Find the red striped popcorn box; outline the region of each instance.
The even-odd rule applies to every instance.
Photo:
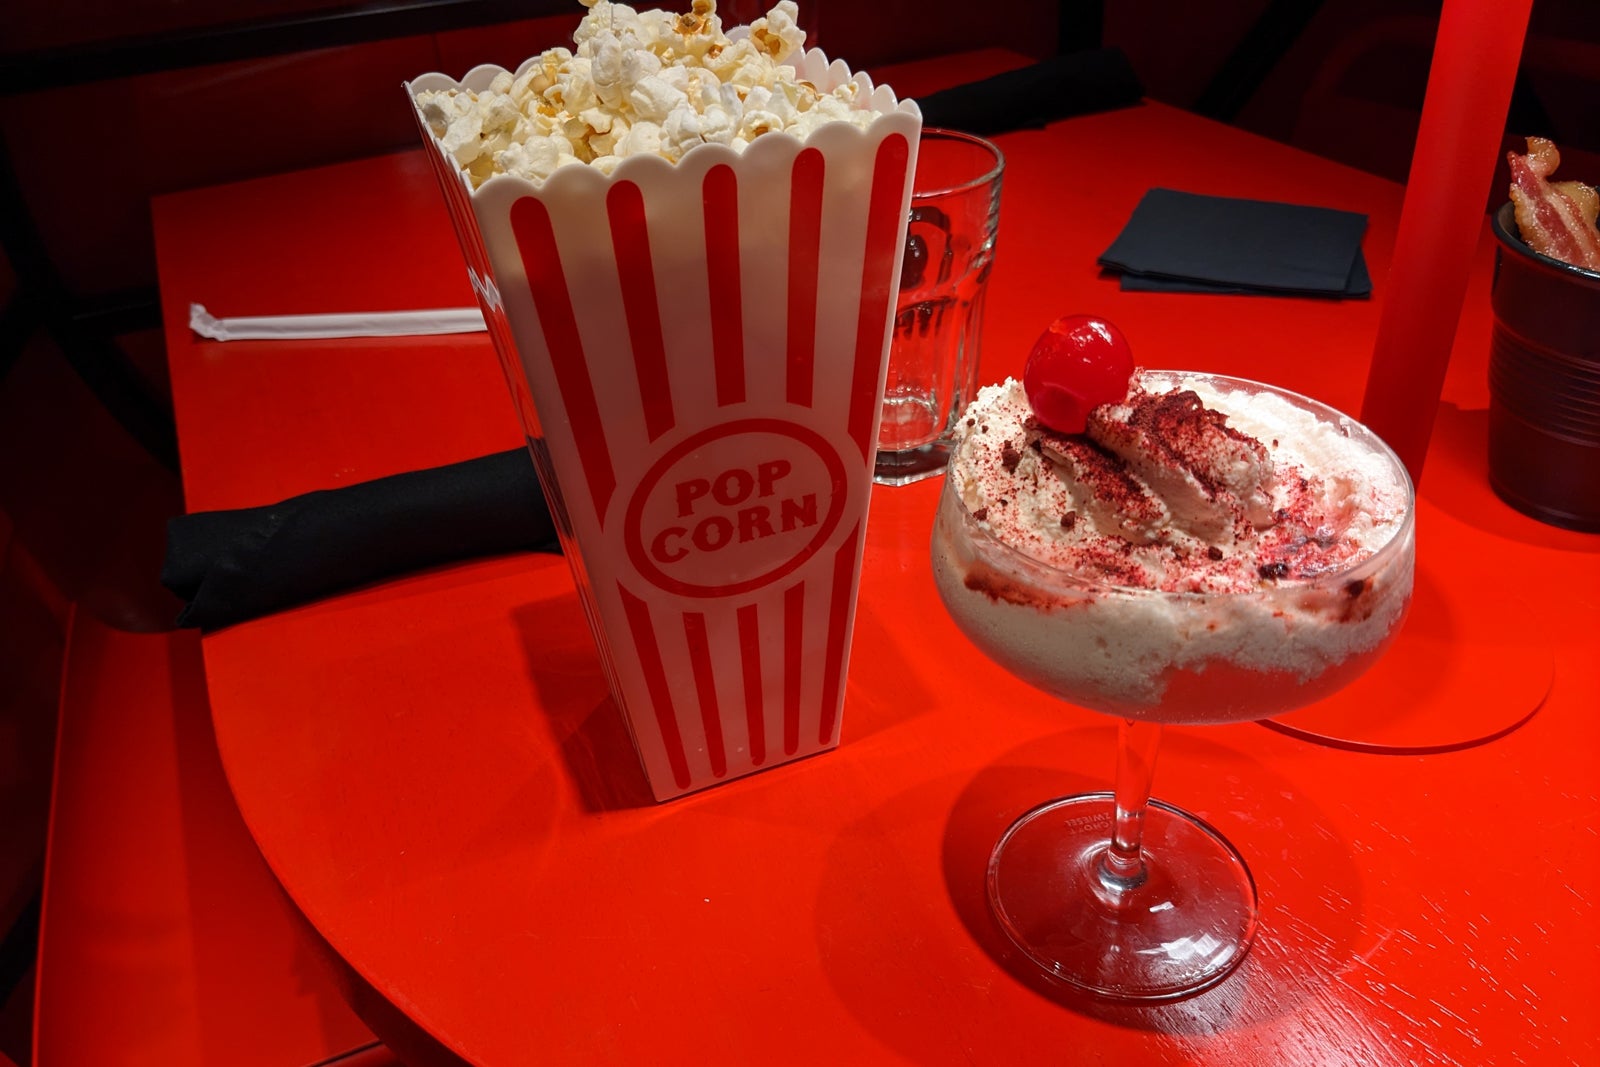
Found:
[[[837,746],[889,340],[921,118],[916,106],[813,49],[793,65],[823,92],[853,80],[859,101],[878,115],[865,130],[843,121],[818,127],[803,140],[786,133],[763,134],[741,153],[714,144],[694,148],[675,165],[655,156],[629,157],[609,175],[585,165],[563,166],[542,184],[498,174],[475,190],[418,117],[611,684],[656,799],[663,800]],[[477,68],[458,83],[433,73],[407,84],[408,91],[485,87],[501,68]]]

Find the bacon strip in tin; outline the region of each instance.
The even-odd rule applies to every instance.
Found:
[[[1596,228],[1596,217],[1600,204],[1600,196],[1593,187],[1574,181],[1553,183],[1548,180],[1559,164],[1560,156],[1554,143],[1544,138],[1529,137],[1527,155],[1508,152],[1512,181],[1510,192],[1517,224],[1523,239],[1537,252],[1589,270],[1600,270],[1600,234]]]

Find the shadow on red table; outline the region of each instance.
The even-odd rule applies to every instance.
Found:
[[[1050,1018],[1062,1010],[1096,1020],[1126,1035],[1096,1041],[1107,1062],[1151,1056],[1151,1038],[1177,1049],[1215,1046],[1228,1063],[1228,1046],[1266,1023],[1299,1026],[1296,1017],[1308,1004],[1346,996],[1340,978],[1355,954],[1363,910],[1360,875],[1344,838],[1293,782],[1228,745],[1182,729],[1169,731],[1156,784],[1158,796],[1188,807],[1229,835],[1244,851],[1260,886],[1262,925],[1252,955],[1219,987],[1182,1002],[1143,1007],[1111,1005],[1050,982],[1012,948],[990,916],[983,890],[990,850],[1014,817],[1048,798],[1108,788],[1113,758],[1114,722],[1051,734],[1018,746],[966,781],[949,775],[923,782],[866,812],[836,837],[825,862],[816,908],[818,957],[839,999],[882,1044],[914,1063],[951,1062],[954,1040],[983,1051],[984,1059],[1072,1057],[1068,1048],[1041,1052],[1051,1033],[1081,1033],[1066,1020],[1054,1030]],[[949,975],[974,973],[973,955],[986,954],[995,965],[994,983],[1015,982],[1037,993],[1037,999],[988,995],[985,982],[952,984]],[[928,893],[921,867],[934,849],[946,894]],[[975,996],[989,1006],[977,1024],[970,1008]],[[953,1021],[949,1028],[929,1027],[931,1015]],[[894,909],[870,905],[885,898],[900,902]]]
[[[1544,704],[1553,682],[1554,662],[1547,633],[1530,604],[1497,582],[1462,582],[1459,563],[1430,554],[1425,547],[1418,552],[1415,592],[1410,612],[1396,641],[1366,674],[1323,701],[1263,722],[1266,727],[1303,740],[1356,751],[1406,755],[1446,752],[1490,743],[1523,726]]]
[[[841,747],[858,745],[877,734],[902,726],[940,706],[940,695],[923,684],[928,672],[920,668],[924,652],[918,643],[926,640],[925,630],[903,624],[905,619],[918,617],[907,613],[905,604],[883,602],[864,593],[858,603],[851,663],[846,678],[846,696]],[[921,560],[914,559],[913,566],[926,566],[926,548]],[[863,575],[863,590],[870,589],[871,575]],[[884,678],[894,679],[893,685],[883,685]]]
[[[590,813],[649,807],[655,803],[618,706],[610,694],[592,639],[576,597],[553,597],[515,609],[513,615],[530,677],[539,694],[538,709],[528,710],[545,718],[584,810]]]

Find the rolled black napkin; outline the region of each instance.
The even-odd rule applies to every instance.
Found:
[[[939,91],[917,99],[926,126],[943,127],[980,135],[991,135],[1015,129],[1041,126],[1058,119],[1134,105],[1142,99],[1143,87],[1124,54],[1116,48],[1081,51],[1055,57],[1028,67]]]
[[[1363,214],[1316,206],[1203,195],[1155,187],[1144,195],[1121,233],[1099,259],[1101,266],[1120,272],[1124,289],[1227,293],[1270,293],[1363,298],[1371,295],[1372,284],[1360,245],[1368,220]]]
[[[169,520],[162,584],[188,602],[176,622],[207,631],[276,611],[377,579],[455,560],[520,550],[558,549],[552,519],[526,447],[448,465],[395,475],[332,490],[312,492],[268,506],[191,514]]]

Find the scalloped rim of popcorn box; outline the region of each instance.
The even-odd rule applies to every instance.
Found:
[[[853,72],[843,60],[830,60],[819,48],[811,48],[793,64],[798,77],[817,86],[821,92],[830,92],[848,82],[855,84],[867,110],[878,112],[878,118],[863,128],[844,122],[823,123],[802,139],[787,131],[772,131],[754,139],[742,153],[724,145],[708,143],[691,148],[684,156],[713,157],[720,153],[723,161],[730,163],[745,156],[779,150],[780,143],[790,152],[797,143],[802,148],[826,143],[837,137],[851,136],[864,140],[876,140],[885,133],[884,126],[903,127],[907,116],[916,123],[910,133],[921,126],[921,110],[912,98],[899,99],[888,85],[876,86],[867,72]],[[680,164],[650,153],[624,158],[608,175],[590,166],[563,166],[541,183],[510,174],[495,174],[475,189],[452,158],[450,167],[471,197],[477,198],[493,187],[514,186],[518,189],[554,193],[585,186],[604,187],[619,181],[648,181],[651,172],[673,172]],[[458,81],[438,72],[425,73],[403,84],[415,108],[420,92],[448,90],[484,91],[506,69],[496,64],[482,64],[470,70]],[[536,55],[525,60],[510,74],[517,78],[542,58]],[[749,31],[742,25],[728,34],[730,41]],[[429,137],[435,151],[443,152],[437,137]],[[718,162],[714,157],[696,161]]]

